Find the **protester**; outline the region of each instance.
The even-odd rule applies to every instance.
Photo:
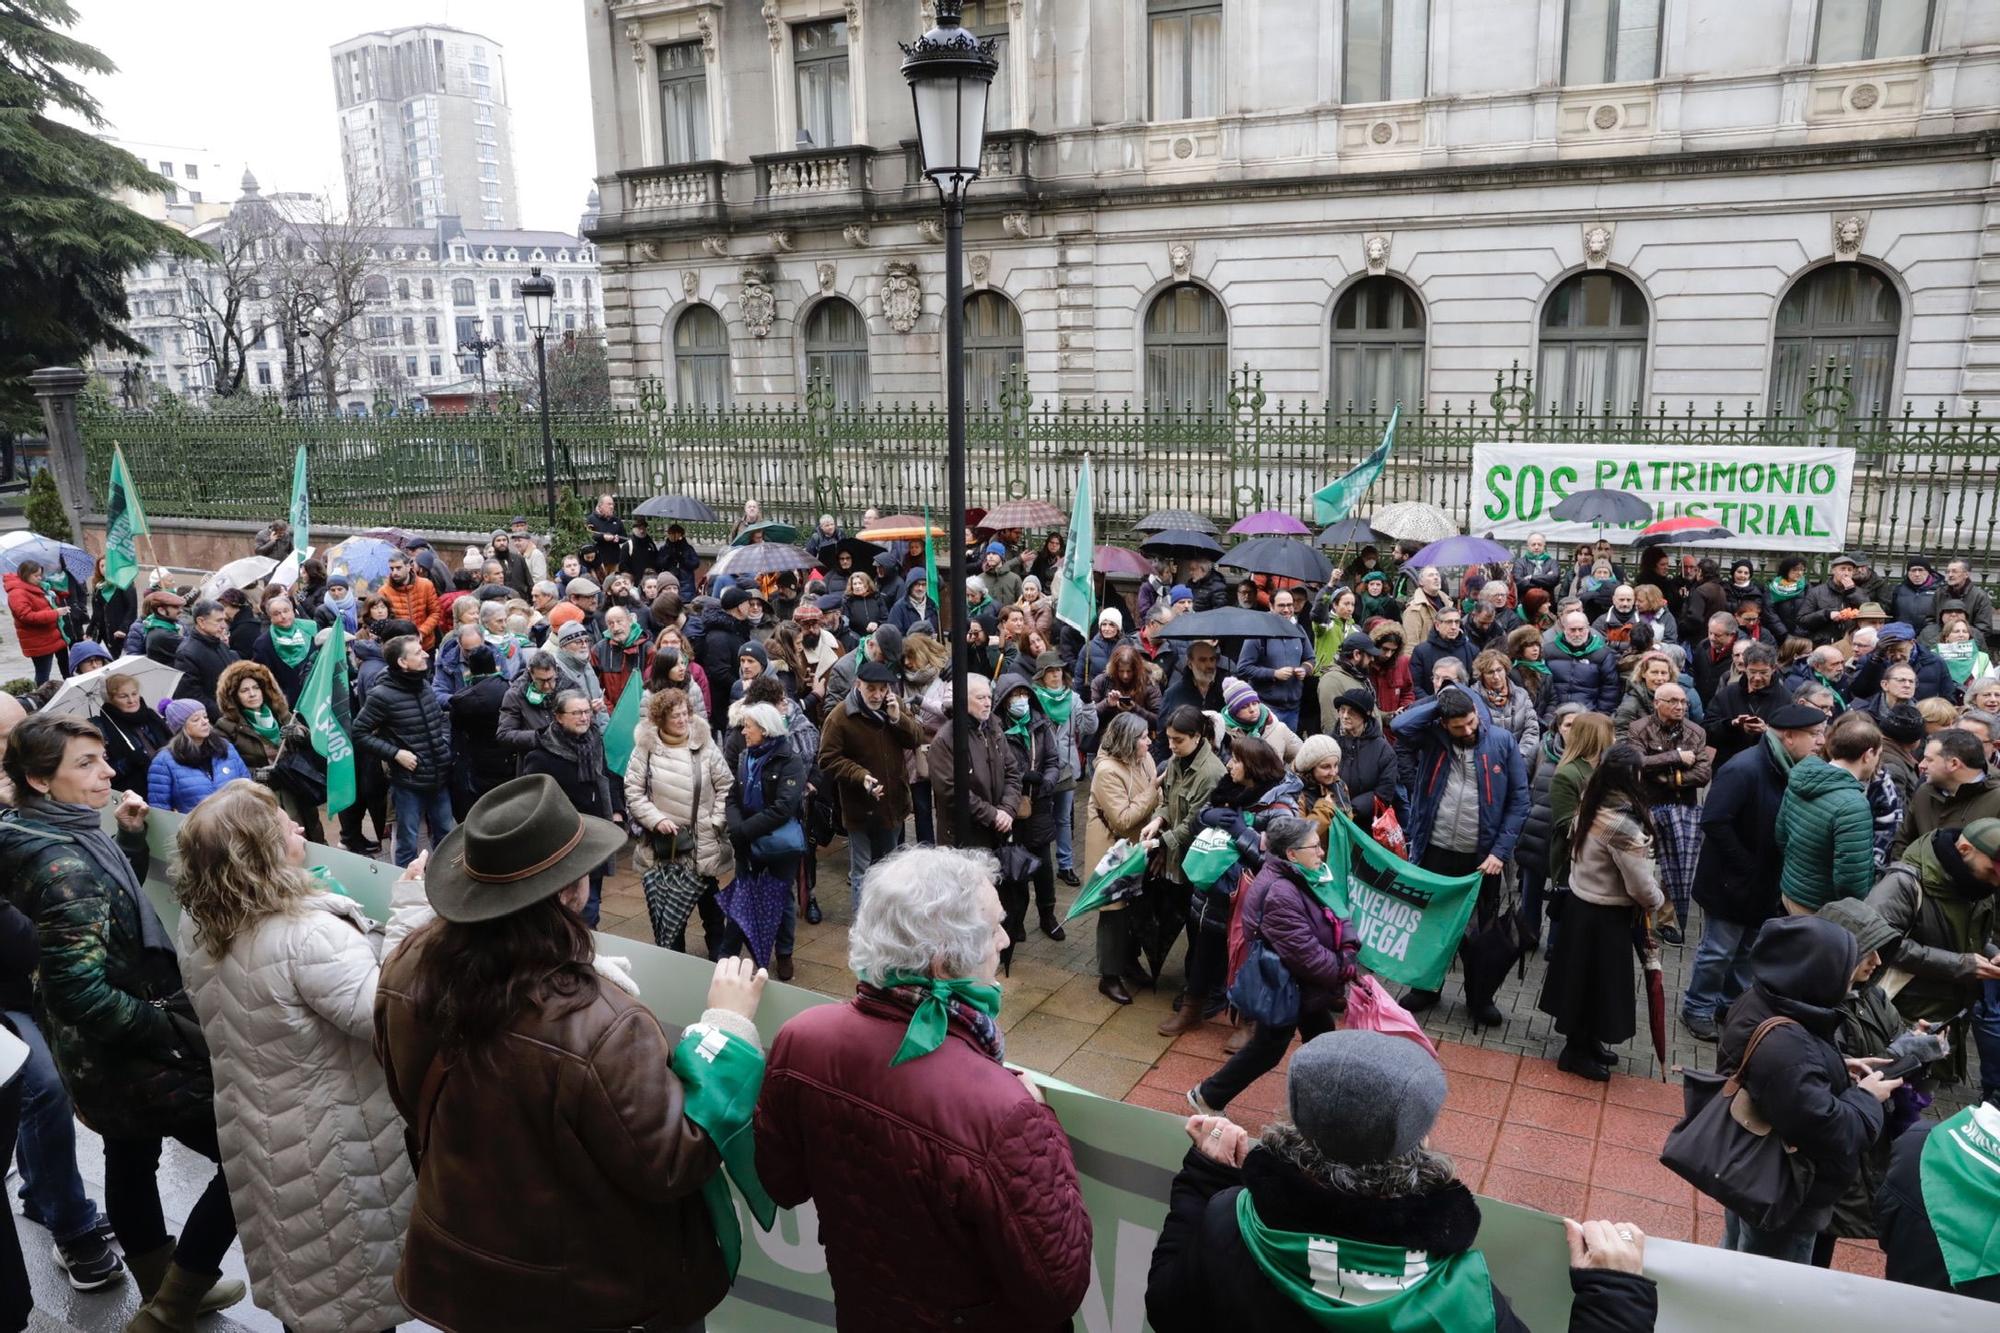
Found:
[[[1683,943],[1701,842],[1701,795],[1713,779],[1712,756],[1703,727],[1687,719],[1690,697],[1679,682],[1665,682],[1653,692],[1651,713],[1631,722],[1626,739],[1642,754],[1641,777],[1653,833],[1660,881],[1665,900],[1656,919],[1655,933],[1662,942],[1678,946]]]
[[[1246,639],[1237,662],[1237,674],[1252,685],[1269,708],[1286,727],[1296,732],[1299,725],[1300,702],[1312,671],[1312,644],[1301,629],[1294,637]],[[1272,595],[1272,612],[1289,620],[1296,620],[1297,609],[1291,590],[1281,588]]]
[[[1551,682],[1550,707],[1572,702],[1608,716],[1617,709],[1622,689],[1614,651],[1592,627],[1583,610],[1573,609],[1561,614],[1560,631],[1549,644],[1545,639],[1545,659]]]
[[[1513,737],[1525,761],[1530,758],[1539,744],[1541,725],[1532,696],[1515,682],[1510,673],[1511,663],[1505,653],[1494,649],[1487,649],[1479,654],[1472,664],[1470,683],[1476,687],[1493,723]]]
[[[20,651],[33,665],[36,685],[44,684],[53,674],[60,679],[64,674],[63,661],[69,645],[60,624],[64,615],[44,585],[44,568],[38,561],[23,560],[0,580],[4,585],[8,607],[13,619]]]
[[[785,718],[774,705],[748,702],[731,712],[741,729],[744,744],[725,803],[725,818],[736,869],[735,879],[720,899],[727,918],[718,956],[733,957],[747,944],[760,967],[771,958],[774,974],[785,980],[791,975],[797,908],[794,886],[801,858],[808,850],[802,823],[807,785],[807,767],[789,743]]]
[[[1173,940],[1187,920],[1190,886],[1181,862],[1200,827],[1199,819],[1227,770],[1214,749],[1212,729],[1203,713],[1191,707],[1181,707],[1165,719],[1166,738],[1171,757],[1160,774],[1160,809],[1140,834],[1148,847],[1147,897],[1153,928],[1147,932],[1144,923],[1134,923],[1152,978],[1156,982]],[[1176,1036],[1201,1024],[1206,997],[1185,989],[1172,1012],[1159,1026],[1160,1035]],[[1197,970],[1193,957],[1193,938],[1190,934],[1189,971]]]
[[[1150,739],[1145,721],[1127,712],[1113,719],[1104,731],[1091,778],[1090,814],[1103,826],[1110,841],[1140,842],[1161,798],[1161,786],[1149,757]],[[1096,942],[1100,994],[1123,1006],[1133,1003],[1125,982],[1157,987],[1157,969],[1141,961],[1141,954],[1153,957],[1151,922],[1142,897],[1106,902],[1098,911]]]
[[[552,777],[579,814],[606,820],[617,818],[601,740],[590,703],[579,691],[561,690],[552,701],[553,725],[541,733],[536,747],[520,758],[521,775],[543,774]],[[599,922],[603,881],[610,867],[610,858],[590,870],[588,894],[577,915],[594,930]]]
[[[430,579],[418,577],[411,559],[405,552],[399,550],[391,553],[388,559],[388,577],[376,591],[392,617],[410,621],[427,652],[437,645],[442,624],[437,589]]]
[[[1936,589],[1932,620],[1942,619],[1939,609],[1948,601],[1956,601],[1962,604],[1978,642],[1991,645],[1995,639],[1995,619],[1993,602],[1989,593],[1972,582],[1969,562],[1962,557],[1952,559],[1945,567],[1943,580]]]
[[[181,638],[173,656],[172,665],[183,674],[174,692],[175,699],[191,699],[202,703],[209,711],[212,720],[216,715],[216,687],[223,670],[239,658],[227,645],[228,619],[223,607],[215,600],[196,601],[190,610],[190,626],[187,634]]]
[[[1843,553],[1833,557],[1827,579],[1806,591],[1799,600],[1793,622],[1799,632],[1809,637],[1817,644],[1829,643],[1845,633],[1848,623],[1856,619],[1859,606],[1870,598],[1855,584],[1857,561],[1852,554]]]
[[[1291,766],[1303,785],[1297,804],[1300,813],[1314,824],[1323,849],[1332,849],[1330,840],[1336,816],[1353,817],[1353,808],[1341,775],[1342,753],[1338,742],[1330,736],[1314,735],[1302,744]]]
[[[1224,710],[1221,716],[1221,744],[1225,755],[1239,738],[1259,739],[1271,747],[1283,764],[1289,764],[1300,746],[1300,739],[1259,697],[1253,687],[1244,681],[1230,676],[1223,681]]]
[[[1560,1070],[1592,1081],[1607,1082],[1618,1060],[1614,1048],[1635,1034],[1633,920],[1655,911],[1664,903],[1654,860],[1654,833],[1642,772],[1643,754],[1630,743],[1618,743],[1603,754],[1580,798],[1569,848],[1568,897],[1538,1005],[1567,1040],[1556,1062]]]
[[[1000,954],[1007,942],[991,857],[978,853],[917,846],[872,865],[848,940],[849,964],[859,983],[852,1002],[812,1006],[786,1023],[774,1041],[755,1120],[757,1169],[769,1196],[782,1206],[815,1205],[834,1293],[835,1323],[842,1330],[981,1330],[1008,1333],[1064,1328],[1083,1299],[1091,1274],[1091,1230],[1067,1136],[1028,1075],[1007,1071],[1000,1027]]]
[[[230,780],[250,778],[251,772],[231,743],[216,732],[207,712],[197,700],[176,699],[163,706],[164,718],[173,738],[155,754],[148,768],[146,799],[151,805],[177,813],[186,813]]]
[[[897,693],[897,673],[886,663],[870,660],[859,666],[856,686],[839,705],[829,707],[820,740],[819,765],[826,778],[833,783],[847,835],[851,902],[857,908],[868,867],[899,847],[912,800],[908,760],[923,744],[922,730]]]
[[[1334,736],[1341,750],[1341,774],[1353,808],[1353,818],[1367,829],[1387,810],[1401,822],[1403,809],[1396,756],[1375,715],[1375,696],[1363,686],[1339,697],[1330,716]]]
[[[999,857],[1001,869],[1000,892],[1009,934],[1017,944],[1025,937],[1025,919],[1030,882],[1042,932],[1060,942],[1067,934],[1055,916],[1053,847],[1062,763],[1057,738],[1029,681],[1017,674],[1002,675],[994,684],[995,710],[1021,776],[1022,803]]]
[[[683,691],[669,689],[653,694],[634,738],[634,747],[623,778],[628,824],[642,838],[638,855],[657,947],[686,952],[684,922],[655,914],[667,909],[656,895],[672,891],[699,913],[710,959],[717,957],[725,927],[717,896],[718,881],[733,869],[733,846],[726,835],[728,797],[735,778],[708,726]]]
[[[0,863],[13,903],[34,926],[39,948],[37,987],[42,1030],[76,1111],[104,1139],[105,1196],[114,1230],[145,1304],[127,1327],[137,1333],[171,1333],[193,1329],[195,1314],[234,1305],[246,1294],[242,1283],[220,1280],[221,1259],[236,1238],[226,1182],[219,1168],[188,1211],[178,1243],[167,1233],[156,1178],[162,1141],[171,1137],[212,1161],[219,1161],[212,1073],[198,1022],[187,1000],[171,938],[142,887],[151,860],[145,839],[148,804],[129,791],[116,808],[116,838],[103,829],[102,811],[112,803],[111,770],[97,729],[73,716],[43,714],[22,721],[7,738],[4,764],[16,804],[0,814]]]
[[[1723,763],[1755,745],[1766,733],[1775,715],[1794,703],[1790,695],[1776,679],[1777,653],[1767,644],[1751,643],[1741,651],[1741,678],[1722,684],[1705,706],[1706,728],[1710,742],[1716,747],[1718,763]]]
[[[2000,1176],[1977,1160],[2000,1145],[2000,1103],[1991,1096],[1942,1124],[1921,1121],[1896,1140],[1885,1180],[1874,1201],[1888,1280],[2000,1304],[2000,1271],[1994,1271],[1986,1238],[1991,1219],[2000,1209]]]
[[[177,940],[181,969],[213,1063],[218,1146],[257,1304],[295,1330],[377,1330],[408,1318],[395,1296],[394,1277],[416,1185],[381,1067],[369,1046],[384,935],[353,900],[308,873],[302,832],[264,789],[234,782],[192,813],[177,834],[176,895],[183,909]]]
[[[1902,824],[1890,848],[1890,859],[1900,859],[1910,845],[1943,827],[1964,827],[1979,819],[2000,817],[2000,782],[1989,775],[1985,749],[1972,733],[1956,726],[1930,734],[1925,743],[1919,770],[1924,780],[1913,792]]]
[[[1527,1327],[1491,1280],[1478,1250],[1479,1204],[1456,1174],[1451,1158],[1426,1146],[1448,1092],[1444,1072],[1419,1044],[1377,1031],[1323,1033],[1297,1050],[1286,1073],[1285,1116],[1257,1136],[1223,1117],[1192,1116],[1185,1127],[1193,1143],[1172,1186],[1168,1214],[1154,1247],[1146,1295],[1146,1317],[1155,1333],[1209,1333],[1222,1327],[1286,1333],[1329,1328],[1492,1329],[1499,1333],[1526,1333]],[[1564,1222],[1569,1240],[1572,1332],[1653,1329],[1658,1303],[1655,1285],[1643,1275],[1644,1236],[1634,1223]]]
[[[1022,770],[1015,749],[1007,743],[1001,719],[995,713],[991,681],[977,674],[966,680],[967,716],[963,719],[947,717],[933,736],[926,752],[927,774],[933,796],[938,844],[995,850],[1008,838],[1024,790]],[[953,752],[955,729],[963,724],[971,729],[969,789],[961,794],[954,789]],[[961,845],[955,803],[963,800],[968,815],[966,835]]]
[[[462,819],[479,797],[516,775],[518,753],[500,739],[499,727],[510,684],[500,673],[492,650],[483,645],[472,649],[464,658],[465,682],[445,706],[451,729],[451,744],[454,760],[450,790],[454,820]]]
[[[1157,717],[1150,721],[1142,717],[1158,739],[1161,735],[1159,721],[1183,706],[1219,713],[1224,709],[1223,685],[1226,678],[1221,666],[1219,646],[1213,641],[1199,640],[1187,645],[1183,667],[1158,702]],[[1100,726],[1107,726],[1110,720],[1100,709]],[[1118,706],[1124,711],[1131,711],[1121,702]]]
[[[1798,1213],[1762,1227],[1725,1208],[1724,1248],[1802,1264],[1810,1261],[1817,1235],[1827,1227],[1835,1204],[1858,1173],[1860,1153],[1882,1132],[1884,1103],[1901,1080],[1883,1078],[1878,1072],[1852,1073],[1833,1041],[1840,1025],[1840,1007],[1860,958],[1854,937],[1838,925],[1813,917],[1784,917],[1766,923],[1750,949],[1750,987],[1729,1009],[1717,1047],[1716,1072],[1735,1076],[1770,1129],[1811,1170]],[[1744,1050],[1760,1024],[1771,1018],[1788,1019],[1766,1030],[1753,1059],[1744,1064]]]
[[[405,1240],[396,1289],[414,1318],[452,1329],[680,1327],[697,1323],[723,1299],[730,1280],[701,1191],[721,1166],[715,1142],[742,1125],[733,1117],[688,1118],[722,1094],[746,1103],[761,1061],[754,1019],[765,977],[739,960],[718,964],[700,1020],[677,1047],[623,980],[610,976],[579,916],[590,869],[617,851],[625,837],[613,824],[579,815],[549,777],[532,775],[506,784],[484,797],[426,867],[423,891],[439,918],[413,935],[384,965],[375,1003],[375,1045],[408,1133],[420,1197]],[[695,1046],[738,1060],[695,1062]]]
[[[144,792],[152,759],[171,740],[171,733],[159,710],[145,706],[139,682],[130,675],[112,674],[105,679],[105,705],[94,720],[105,742],[106,761],[113,766],[112,784],[116,790]]]
[[[1585,711],[1580,705],[1570,704],[1557,708],[1528,767],[1530,779],[1530,808],[1517,844],[1515,857],[1524,923],[1529,929],[1531,945],[1540,946],[1545,898],[1556,882],[1552,876],[1551,854],[1555,826],[1552,808],[1553,784],[1576,718]],[[1581,794],[1581,782],[1576,783],[1567,798],[1571,818]],[[1566,846],[1569,830],[1567,824],[1562,830]],[[1587,768],[1581,776],[1587,782]]]
[[[1787,910],[1813,912],[1831,900],[1865,897],[1873,883],[1873,826],[1866,791],[1879,765],[1882,738],[1879,730],[1867,716],[1852,712],[1835,720],[1827,731],[1823,758],[1812,754],[1798,760],[1791,770],[1775,824],[1775,843],[1781,858],[1780,892]]]
[[[358,752],[386,764],[395,811],[395,864],[407,867],[415,857],[426,825],[434,850],[454,825],[448,789],[452,759],[449,722],[424,677],[430,658],[416,635],[397,635],[382,646],[388,670],[370,690],[353,724],[353,741]]]

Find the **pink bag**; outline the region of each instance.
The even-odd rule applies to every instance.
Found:
[[[1340,1026],[1349,1030],[1372,1030],[1412,1040],[1422,1045],[1435,1059],[1438,1051],[1413,1016],[1385,990],[1377,978],[1367,973],[1360,973],[1349,986],[1346,1012]]]

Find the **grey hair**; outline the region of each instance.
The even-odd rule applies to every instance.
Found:
[[[1984,726],[1987,730],[1989,738],[2000,737],[2000,718],[1991,712],[1976,708],[1969,708],[1962,711],[1958,720],[1960,725],[1969,722]]]
[[[482,625],[490,619],[494,619],[504,626],[507,613],[506,603],[499,598],[490,598],[478,604],[477,616]]]
[[[785,716],[773,705],[766,703],[756,703],[743,706],[737,720],[752,722],[767,736],[781,736],[788,733],[788,725]]]
[[[1587,704],[1579,702],[1570,702],[1556,706],[1551,715],[1551,722],[1553,726],[1559,728],[1563,717],[1581,714],[1590,710]]]
[[[993,927],[985,915],[985,894],[993,889],[999,871],[995,858],[983,852],[919,845],[902,848],[871,866],[862,883],[861,902],[850,930],[848,960],[854,975],[874,983],[896,971],[956,978],[971,975],[983,961],[993,938]]]
[[[1732,634],[1736,633],[1740,627],[1740,623],[1733,613],[1723,611],[1712,614],[1709,618],[1707,624],[1710,630],[1721,628]]]
[[[1452,1159],[1422,1146],[1400,1156],[1370,1163],[1345,1163],[1328,1160],[1305,1134],[1290,1122],[1279,1121],[1266,1126],[1259,1143],[1325,1189],[1356,1199],[1389,1199],[1430,1195],[1450,1185],[1457,1177]]]
[[[551,712],[559,713],[572,702],[583,702],[588,703],[588,697],[583,691],[571,688],[565,688],[557,691],[551,702]]]
[[[560,596],[559,586],[552,580],[543,580],[532,584],[532,592],[536,594],[546,594],[552,597]]]
[[[553,653],[545,649],[540,649],[529,655],[526,665],[529,671],[541,670],[554,671],[559,669],[557,658]]]
[[[1132,712],[1119,712],[1107,724],[1100,741],[1099,752],[1121,763],[1131,764],[1138,762],[1150,731],[1143,718]]]
[[[471,635],[476,644],[484,642],[484,632],[479,625],[469,623],[459,626],[454,633],[454,637],[463,648],[466,642],[466,636]]]
[[[1975,694],[1985,689],[2000,688],[2000,675],[1987,675],[1974,680],[1965,688],[1965,696],[1969,698]]]

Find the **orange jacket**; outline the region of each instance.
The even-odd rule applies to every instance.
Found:
[[[434,649],[437,643],[440,615],[437,593],[431,580],[419,573],[413,573],[407,585],[399,586],[392,580],[385,579],[377,590],[396,618],[408,620],[416,626],[426,650]]]

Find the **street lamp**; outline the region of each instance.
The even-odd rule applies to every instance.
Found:
[[[936,26],[913,43],[901,44],[905,57],[901,71],[911,87],[924,172],[939,189],[944,212],[946,286],[945,290],[950,576],[943,603],[951,625],[954,790],[961,794],[953,812],[958,845],[966,845],[970,836],[970,734],[966,701],[969,664],[966,642],[966,489],[963,297],[963,195],[979,172],[983,147],[985,106],[998,63],[991,40],[982,40],[960,26],[961,0],[937,0]]]
[[[519,285],[527,323],[534,336],[537,356],[540,414],[545,472],[547,517],[551,532],[556,529],[556,500],[553,452],[546,372],[545,337],[551,325],[556,286],[554,280],[543,275],[540,267],[533,267],[529,278]]]
[[[463,373],[472,374],[476,372],[480,387],[480,402],[484,407],[487,398],[484,362],[487,353],[502,346],[499,340],[479,337],[459,341],[459,362]]]

